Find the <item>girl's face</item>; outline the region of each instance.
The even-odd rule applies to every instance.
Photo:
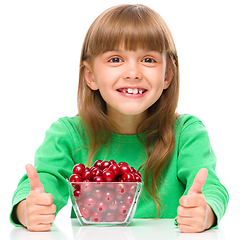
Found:
[[[122,48],[112,51],[108,51],[101,54],[94,58],[92,66],[85,62],[84,75],[87,85],[93,90],[99,90],[100,93],[107,105],[107,114],[115,116],[115,114],[124,118],[134,116],[144,116],[146,110],[158,100],[164,89],[168,88],[171,81],[172,75],[169,70],[166,73],[166,54],[155,51],[146,51],[141,49],[136,51],[128,51]]]

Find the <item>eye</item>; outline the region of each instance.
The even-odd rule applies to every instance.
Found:
[[[109,58],[109,62],[116,63],[124,62],[120,59],[121,58],[115,57],[110,59]]]
[[[142,62],[149,63],[155,63],[156,61],[152,58],[146,58],[142,60]]]

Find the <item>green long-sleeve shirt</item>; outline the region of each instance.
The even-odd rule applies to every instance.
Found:
[[[196,117],[189,115],[182,115],[176,120],[175,129],[175,139],[176,139],[174,152],[166,171],[162,173],[163,177],[163,181],[160,187],[160,192],[162,203],[162,209],[161,218],[175,218],[177,214],[177,209],[180,197],[188,192],[198,171],[202,168],[208,168],[208,176],[205,184],[203,188],[203,193],[207,202],[213,210],[219,222],[225,212],[229,199],[228,192],[220,182],[215,172],[216,158],[210,144],[207,130],[201,121]],[[52,124],[50,128],[46,131],[46,135],[44,141],[35,154],[35,165],[42,183],[46,192],[52,194],[54,198],[54,203],[57,208],[56,215],[60,209],[66,205],[69,197],[66,178],[71,177],[73,165],[77,163],[82,163],[86,164],[88,152],[87,148],[81,148],[87,145],[87,139],[79,134],[83,131],[78,115],[71,118],[67,117],[61,118]],[[101,148],[95,156],[94,161],[98,159],[115,159],[117,162],[124,161],[137,169],[146,160],[146,153],[143,145],[136,135],[126,135],[112,134],[111,145],[108,154],[106,145]],[[157,209],[155,203],[144,188],[134,218],[155,218],[157,215]],[[27,197],[30,190],[30,185],[26,174],[21,179],[14,193],[10,218],[11,222],[15,225],[19,224],[15,214],[14,206]],[[71,216],[75,217],[73,210]],[[139,137],[144,138],[143,133]]]

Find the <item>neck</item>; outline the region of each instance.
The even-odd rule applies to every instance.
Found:
[[[132,135],[136,134],[136,130],[138,126],[146,116],[146,112],[138,115],[129,115],[117,114],[117,112],[114,116],[112,113],[108,113],[108,116],[115,122],[118,127],[119,125],[119,134],[126,135]]]

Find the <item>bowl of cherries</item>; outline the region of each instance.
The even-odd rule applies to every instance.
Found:
[[[117,163],[113,160],[107,161],[98,160],[89,168],[82,163],[74,165],[73,169],[73,173],[70,177],[68,182],[70,195],[73,208],[79,221],[82,226],[127,226],[131,221],[135,213],[142,189],[143,182],[141,182],[141,174],[134,168],[125,162],[121,162]]]

